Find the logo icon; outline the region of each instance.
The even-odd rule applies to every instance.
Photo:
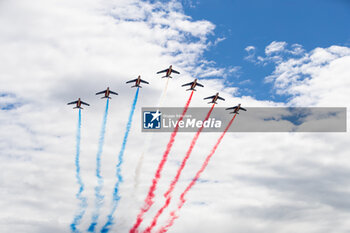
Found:
[[[157,111],[144,111],[143,114],[143,128],[146,129],[160,129],[161,127],[161,111],[160,113],[158,109]]]

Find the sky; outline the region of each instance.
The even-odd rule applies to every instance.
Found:
[[[244,90],[249,91],[249,94],[260,100],[273,98],[276,101],[286,101],[288,96],[282,96],[266,90],[271,89],[271,85],[263,82],[265,76],[272,72],[274,68],[274,64],[266,64],[263,66],[257,66],[244,59],[248,54],[244,49],[249,46],[254,46],[257,50],[257,54],[263,56],[265,47],[273,41],[283,41],[290,45],[295,44],[299,44],[307,51],[314,49],[316,47],[328,47],[332,45],[349,46],[350,33],[347,24],[350,20],[349,9],[350,11],[350,2],[339,0],[334,1],[324,0],[319,1],[315,0],[304,1],[300,0],[292,1],[287,1],[269,0],[265,1],[253,0],[243,1],[227,0],[215,1],[206,0],[202,1],[184,1],[184,11],[196,20],[206,19],[217,25],[211,38],[215,41],[218,38],[224,39],[205,52],[205,57],[216,62],[218,66],[225,66],[240,67],[239,72],[229,76],[228,80],[243,89],[239,96],[245,95]],[[252,80],[248,83],[246,80]]]
[[[207,102],[202,99],[217,92],[227,100],[219,103],[219,107],[230,107],[238,103],[247,108],[252,107],[349,107],[350,94],[350,34],[347,24],[350,18],[348,1],[223,1],[195,0],[149,1],[127,0],[62,0],[8,1],[0,1],[0,176],[0,229],[5,232],[48,233],[70,232],[70,225],[79,210],[79,202],[75,196],[79,189],[76,179],[75,155],[78,112],[66,104],[80,97],[91,105],[82,109],[80,172],[87,204],[77,232],[87,232],[94,211],[96,179],[96,156],[105,106],[105,100],[95,96],[96,92],[103,90],[108,86],[120,94],[110,99],[101,163],[101,176],[105,179],[101,191],[104,197],[96,229],[99,233],[112,207],[112,192],[116,181],[115,172],[132,101],[136,91],[124,83],[139,76],[151,83],[140,89],[122,166],[123,182],[120,187],[121,200],[114,215],[115,221],[110,232],[128,232],[135,221],[170,136],[170,133],[155,133],[151,136],[141,132],[141,107],[155,106],[159,103],[166,107],[183,107],[189,95],[181,86],[197,77],[204,87],[195,92],[190,107],[208,107]],[[187,201],[169,232],[231,233],[235,232],[258,233],[272,232],[285,233],[299,232],[312,233],[328,232],[345,233],[350,227],[349,202],[350,186],[349,133],[227,133],[199,181],[186,197]],[[181,193],[191,180],[220,135],[216,133],[202,133],[174,192],[173,201],[160,218],[156,230],[165,223],[171,211],[175,208]],[[145,229],[165,200],[162,195],[174,176],[194,134],[182,133],[177,136],[156,192],[155,204],[145,216],[141,229]],[[170,80],[162,79],[155,73],[171,65],[181,73]],[[143,158],[138,189],[135,184],[136,170],[142,154]],[[321,124],[323,119],[315,119],[314,124]],[[169,80],[166,95],[164,91]]]

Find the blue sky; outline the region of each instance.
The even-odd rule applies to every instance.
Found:
[[[104,186],[101,192],[104,198],[97,227],[100,231],[112,207],[117,156],[123,143],[123,136],[135,90],[124,82],[140,75],[151,84],[141,88],[125,153],[122,171],[124,180],[120,194],[122,198],[115,215],[116,223],[111,232],[129,232],[143,203],[170,135],[161,133],[147,136],[141,132],[142,122],[141,107],[154,106],[158,103],[164,107],[182,107],[190,95],[181,85],[200,74],[221,75],[207,80],[201,80],[205,87],[197,89],[190,103],[190,107],[209,107],[204,98],[218,92],[227,100],[219,103],[218,107],[231,107],[239,102],[247,108],[276,106],[276,102],[258,101],[253,98],[284,101],[289,97],[273,95],[272,83],[264,84],[263,79],[279,68],[271,82],[281,84],[278,90],[294,96],[285,106],[310,107],[346,107],[350,111],[350,51],[349,36],[350,8],[345,1],[255,0],[228,1],[204,0],[162,0],[164,8],[155,0],[95,0],[25,1],[17,0],[1,1],[0,14],[0,145],[0,207],[0,220],[2,232],[31,233],[67,233],[77,210],[78,203],[75,196],[79,188],[75,178],[76,128],[78,113],[66,104],[80,97],[91,105],[82,111],[80,169],[88,206],[79,228],[82,232],[87,230],[94,210],[98,143],[106,103],[94,94],[108,87],[120,94],[110,101],[103,152],[100,162]],[[190,192],[178,219],[169,232],[184,233],[188,232],[215,233],[247,232],[254,233],[296,232],[300,233],[323,232],[349,233],[350,225],[350,182],[349,133],[326,134],[308,133],[237,133],[226,134],[200,181]],[[161,217],[157,228],[164,224],[182,192],[210,152],[219,135],[208,133],[201,135],[183,171],[170,206]],[[275,41],[277,46],[298,43],[314,55],[309,61],[297,58],[295,63],[255,64],[246,59],[246,46],[255,46],[257,56],[264,56],[266,46]],[[167,189],[185,155],[193,134],[178,134],[164,169],[153,207],[145,217],[144,227],[151,223],[152,216],[164,202],[163,191]],[[182,73],[169,80],[162,79],[155,73],[171,64]],[[233,75],[226,84],[221,77],[229,67],[241,67],[238,77]],[[323,127],[325,120],[311,118],[313,122],[297,127]],[[254,124],[270,128],[269,115]],[[240,98],[230,97],[236,88],[248,97]],[[214,46],[208,46],[207,34],[211,43],[221,37],[227,39]],[[295,122],[292,118],[282,118],[282,123],[289,127],[293,127],[287,120]],[[234,123],[245,117],[243,111]],[[238,84],[250,78],[252,83]],[[300,73],[309,79],[299,79]],[[208,60],[216,61],[216,65],[211,64]],[[212,36],[214,23],[216,27]]]
[[[286,101],[289,96],[280,96],[271,91],[272,84],[262,82],[264,78],[272,72],[275,66],[272,64],[264,66],[260,65],[256,65],[244,59],[247,53],[244,49],[248,46],[252,45],[257,48],[257,55],[264,56],[264,48],[273,41],[284,41],[291,45],[296,43],[302,45],[307,52],[317,47],[323,48],[335,45],[350,46],[350,33],[348,21],[350,23],[350,1],[344,0],[263,0],[221,0],[217,1],[209,0],[192,1],[188,0],[184,0],[184,5],[185,13],[189,15],[195,20],[208,20],[216,25],[215,34],[212,38],[222,37],[227,38],[207,51],[205,57],[216,62],[218,66],[241,66],[239,78],[232,76],[228,79],[243,89],[251,90],[247,94],[251,95],[259,99],[271,99],[275,101]],[[242,80],[250,79],[252,82],[244,84],[239,84]]]

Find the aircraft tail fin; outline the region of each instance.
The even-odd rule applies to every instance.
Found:
[[[111,99],[111,97],[107,96],[109,97],[104,96],[100,98],[102,99],[106,98]]]
[[[190,88],[185,91],[187,91],[191,90],[195,91],[197,90],[193,88],[193,89]]]

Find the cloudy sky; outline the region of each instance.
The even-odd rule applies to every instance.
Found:
[[[350,3],[344,0],[276,1],[185,0],[181,1],[94,0],[36,0],[32,1],[2,0],[0,5],[0,227],[2,232],[53,233],[68,232],[79,205],[75,196],[79,188],[75,176],[75,136],[78,112],[65,104],[79,97],[92,105],[82,110],[81,176],[85,186],[83,194],[87,199],[87,209],[78,228],[83,233],[89,227],[94,206],[94,189],[97,183],[95,174],[97,147],[105,102],[94,95],[108,86],[120,94],[111,100],[101,164],[102,168],[104,201],[96,232],[101,229],[111,208],[112,192],[115,182],[115,167],[135,89],[131,89],[125,82],[140,75],[149,82],[140,91],[122,169],[124,179],[120,192],[121,198],[111,232],[127,232],[134,223],[169,138],[170,133],[146,134],[141,132],[141,107],[157,106],[166,82],[156,72],[172,64],[181,74],[171,79],[162,106],[183,107],[189,95],[180,85],[198,78],[205,86],[194,94],[191,106],[202,107],[208,106],[202,98],[218,92],[227,100],[219,106],[230,106],[239,103],[247,107],[279,106],[322,107],[350,107],[350,31],[348,27]],[[268,232],[291,233],[349,232],[350,226],[350,184],[349,133],[229,133],[225,137],[200,180],[186,197],[187,201],[169,232],[263,233]],[[175,190],[173,202],[160,218],[156,230],[166,222],[169,214],[176,206],[180,194],[192,178],[219,137],[219,133],[207,133],[201,135]],[[163,194],[174,175],[193,137],[193,133],[180,133],[177,137],[156,192],[155,204],[145,216],[141,229],[147,227],[157,210],[164,202]],[[143,152],[145,151],[139,186],[135,189],[135,168]],[[145,152],[146,138],[152,142]]]

